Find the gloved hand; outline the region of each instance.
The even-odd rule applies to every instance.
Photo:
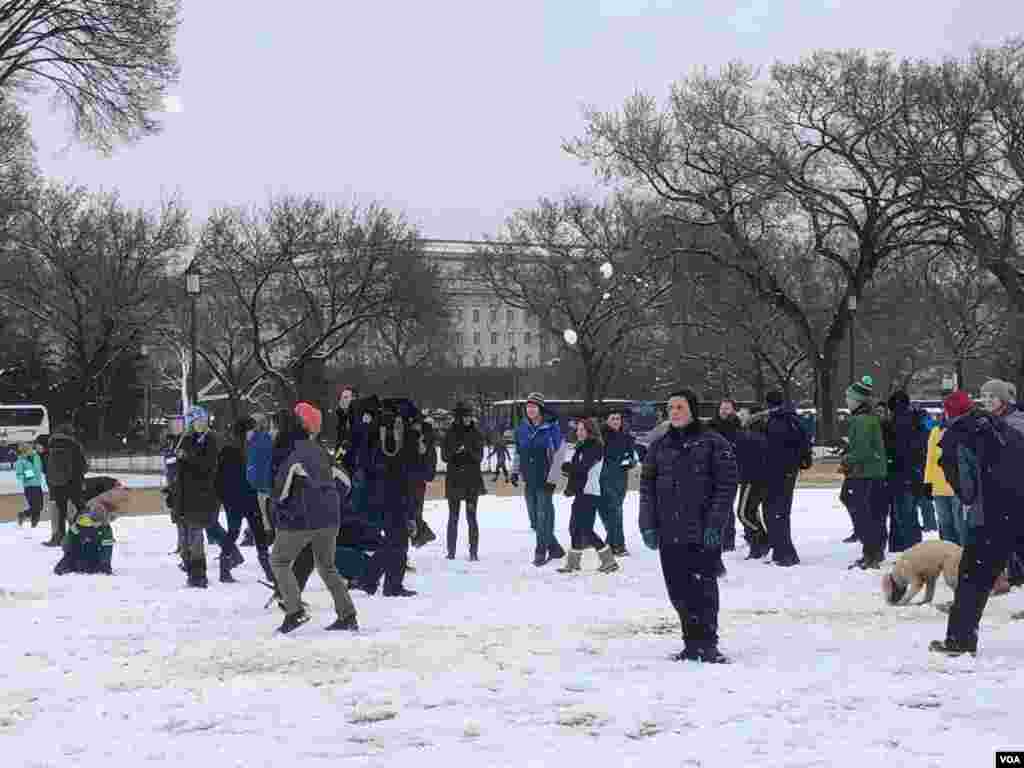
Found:
[[[409,533],[410,538],[415,538],[417,531],[417,524],[415,520],[410,520],[407,524],[407,529]]]
[[[512,473],[511,478],[510,476],[510,481],[513,487],[517,487],[519,483],[519,473]]]
[[[556,489],[556,484],[554,483],[548,482],[544,484],[544,488],[545,492],[549,493],[553,493]]]
[[[645,546],[652,550],[657,550],[659,547],[659,535],[657,530],[648,529],[640,532]]]
[[[703,544],[705,549],[721,549],[722,537],[721,529],[709,526],[704,530]]]

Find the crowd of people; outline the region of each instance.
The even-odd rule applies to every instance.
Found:
[[[442,438],[409,398],[360,397],[353,387],[343,387],[338,398],[333,453],[323,438],[323,413],[305,401],[268,419],[259,413],[237,422],[221,436],[211,432],[209,412],[199,406],[170,421],[163,449],[166,505],[177,530],[177,554],[189,588],[208,588],[206,544],[219,546],[219,581],[233,583],[232,570],[245,561],[238,543],[244,521],[266,581],[285,616],[279,631],[289,633],[311,618],[301,595],[314,568],[331,593],[337,617],[327,629],[355,631],[359,620],[349,589],[393,597],[416,596],[404,583],[411,550],[436,538],[422,515],[427,485],[436,476],[438,452],[446,465],[445,492],[449,513],[445,541],[448,560],[456,558],[463,510],[468,525],[468,560],[480,560],[479,497],[487,492],[483,470],[486,443],[467,404],[457,404]],[[792,405],[779,392],[769,393],[762,412],[738,411],[734,400],[722,400],[711,423],[701,423],[696,393],[683,389],[669,397],[667,420],[654,430],[644,451],[628,432],[622,410],[577,420],[573,441],[564,439],[557,419],[538,392],[527,396],[524,420],[513,433],[514,452],[499,443],[490,452],[513,486],[522,484],[527,518],[536,538],[532,563],[538,567],[564,559],[558,573],[580,572],[586,549],[596,551],[599,573],[615,573],[627,552],[623,530],[623,505],[631,472],[644,452],[639,481],[639,528],[644,545],[659,552],[668,598],[680,617],[684,647],[676,658],[713,663],[728,661],[718,646],[719,579],[725,572],[721,552],[736,549],[738,519],[750,558],[789,568],[801,564],[790,525],[797,475],[812,466],[812,440]],[[1017,510],[1024,498],[1024,412],[1017,410],[1014,386],[996,379],[983,385],[979,404],[958,390],[944,400],[944,417],[937,421],[915,408],[902,390],[879,404],[868,376],[846,389],[850,433],[838,468],[844,477],[840,498],[848,510],[861,554],[849,567],[878,570],[889,553],[902,553],[919,544],[927,530],[964,549],[945,639],[931,644],[932,650],[953,655],[976,652],[980,619],[997,578],[1009,566],[1010,584],[1024,583],[1019,553],[1024,553],[1024,532]],[[89,462],[69,426],[33,446],[20,446],[15,472],[26,498],[19,524],[38,525],[42,511],[44,480],[51,496],[52,534],[46,545],[64,548],[55,572],[112,573],[113,519],[128,494],[116,479],[85,477]],[[556,535],[553,496],[562,477],[571,503],[568,553]],[[606,538],[594,529],[600,518]]]

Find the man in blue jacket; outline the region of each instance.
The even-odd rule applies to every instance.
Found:
[[[703,427],[698,418],[698,399],[692,391],[684,390],[671,395],[669,401],[670,427],[650,444],[641,470],[639,524],[645,545],[660,552],[663,574],[670,599],[680,618],[685,648],[674,659],[724,664],[727,660],[718,650],[719,593],[717,579],[721,554],[722,530],[728,516],[733,514],[732,505],[737,489],[737,466],[730,444],[718,434]]]
[[[557,419],[545,419],[544,398],[541,393],[532,393],[527,397],[526,410],[527,420],[519,426],[515,433],[516,454],[513,463],[512,483],[516,485],[521,475],[525,482],[524,494],[531,526],[536,533],[536,544],[533,564],[539,567],[552,560],[564,557],[565,552],[558,542],[554,532],[554,521],[555,515],[552,497],[558,480],[565,451]]]

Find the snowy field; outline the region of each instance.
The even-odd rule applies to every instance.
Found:
[[[110,475],[123,481],[128,488],[159,488],[162,484],[162,476],[153,474],[132,474],[116,472]],[[18,484],[13,470],[0,470],[0,495],[21,494],[22,490]],[[107,473],[89,473],[89,477]]]
[[[262,608],[269,593],[259,585],[253,549],[236,575],[242,583],[188,591],[171,555],[175,534],[164,517],[119,520],[114,577],[50,574],[56,554],[38,544],[49,532],[0,524],[0,654],[0,739],[4,766],[246,766],[672,766],[991,766],[995,748],[1024,748],[1019,716],[1024,680],[1023,624],[1009,621],[1010,612],[1024,608],[1021,592],[993,600],[984,621],[980,658],[945,659],[926,652],[927,641],[943,637],[945,617],[931,607],[886,608],[878,593],[879,574],[846,571],[856,548],[840,543],[850,526],[833,490],[804,490],[797,495],[793,529],[804,565],[784,570],[727,553],[728,575],[722,582],[721,647],[735,663],[713,667],[667,660],[680,646],[678,621],[667,603],[656,554],[643,549],[636,530],[636,494],[627,498],[627,543],[633,553],[618,574],[596,575],[594,553],[585,556],[583,574],[568,576],[530,566],[533,543],[520,500],[487,497],[481,501],[481,563],[466,562],[464,526],[458,561],[446,561],[437,542],[417,554],[407,584],[422,593],[412,600],[355,594],[363,632],[357,636],[323,631],[332,618],[329,598],[315,574],[306,593],[315,619],[288,637],[274,635],[281,612]],[[568,499],[558,499],[559,538],[567,545]],[[442,537],[446,512],[433,501],[426,516]],[[936,600],[951,599],[942,584]]]

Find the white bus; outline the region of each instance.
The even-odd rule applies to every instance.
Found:
[[[50,436],[50,421],[47,408],[39,404],[0,404],[0,463],[14,463],[16,456],[17,444],[35,441],[39,436]]]

